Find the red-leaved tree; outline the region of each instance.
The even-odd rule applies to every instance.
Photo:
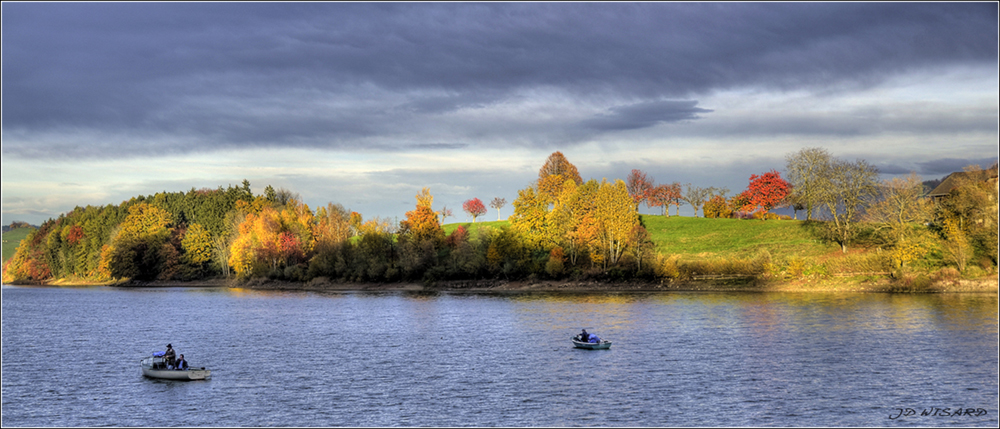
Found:
[[[463,203],[463,210],[471,216],[473,217],[473,223],[475,223],[476,218],[486,213],[487,209],[480,199],[476,198],[468,200]]]
[[[637,169],[632,169],[626,180],[626,187],[629,194],[633,199],[635,203],[636,209],[638,209],[638,205],[643,202],[646,202],[648,208],[650,206],[649,199],[654,188],[653,185],[653,180],[647,177],[647,174]]]
[[[760,211],[763,214],[784,201],[791,191],[791,185],[783,179],[777,171],[772,170],[761,175],[751,174],[750,181],[748,187],[741,195],[744,203],[741,210],[753,213]]]
[[[650,195],[648,201],[649,206],[654,207],[663,207],[663,215],[669,217],[668,209],[670,204],[675,204],[679,212],[679,206],[682,199],[681,186],[679,183],[675,182],[671,184],[662,184],[655,187],[650,191]]]

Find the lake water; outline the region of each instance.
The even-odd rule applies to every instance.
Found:
[[[891,294],[681,293],[522,294],[269,292],[219,288],[40,288],[2,286],[2,426],[938,426],[998,426],[998,303],[996,294],[895,295]],[[170,343],[194,365],[212,369],[212,380],[188,382],[162,381],[141,377],[138,361]],[[615,343],[610,350],[574,350],[569,338],[583,328]]]

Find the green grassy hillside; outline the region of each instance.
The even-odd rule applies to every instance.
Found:
[[[765,249],[773,255],[805,257],[815,257],[839,250],[837,245],[820,241],[812,230],[815,226],[804,221],[778,220],[761,221],[757,220],[723,219],[713,219],[673,216],[668,218],[663,216],[647,215],[642,217],[642,221],[656,246],[656,252],[667,255],[674,254],[680,255],[682,260],[695,260],[717,258],[741,258],[750,257]]]
[[[29,233],[35,229],[29,228],[17,228],[2,234],[2,261],[5,262],[13,256],[19,244],[27,235]]]
[[[470,237],[474,238],[478,236],[479,228],[484,227],[500,227],[509,225],[508,221],[505,220],[501,221],[479,221],[474,224],[470,222],[443,224],[442,228],[448,236],[455,231],[460,226],[464,226],[466,230],[470,232]]]
[[[765,249],[773,255],[805,257],[816,257],[840,250],[836,244],[822,242],[811,229],[812,225],[802,221],[768,221],[729,219],[712,219],[674,216],[644,215],[640,217],[649,233],[658,253],[666,255],[679,255],[682,260],[700,260],[717,258],[732,259],[751,257]],[[510,224],[506,221],[444,224],[443,228],[448,235],[462,225],[475,236],[479,227],[486,226],[497,227]]]

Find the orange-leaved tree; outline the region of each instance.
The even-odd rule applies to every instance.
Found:
[[[430,193],[428,188],[424,187],[418,195],[416,195],[417,203],[415,210],[405,212],[406,219],[400,222],[400,227],[399,236],[401,240],[406,240],[416,242],[421,242],[427,240],[433,241],[437,246],[444,242],[445,235],[438,219],[438,213],[431,208],[433,197]]]
[[[557,151],[549,156],[539,171],[537,186],[538,193],[543,200],[551,203],[557,198],[562,189],[564,180],[573,180],[575,184],[580,185],[583,181],[575,165],[569,162],[561,152]]]
[[[249,213],[239,227],[239,235],[231,245],[229,263],[241,278],[265,275],[282,267],[293,266],[304,262],[314,247],[313,236],[313,227],[314,217],[308,207],[293,200],[289,200],[280,212],[272,206],[263,207],[259,214]]]

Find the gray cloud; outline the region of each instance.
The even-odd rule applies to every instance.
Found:
[[[662,123],[676,122],[698,118],[698,113],[706,113],[712,110],[695,107],[698,101],[681,101],[665,100],[661,101],[644,102],[622,106],[616,106],[609,109],[610,113],[601,115],[583,122],[585,128],[601,131],[614,131],[646,128]]]
[[[977,165],[983,168],[988,168],[997,162],[997,158],[970,159],[956,158],[947,158],[930,161],[916,163],[920,168],[919,172],[926,175],[933,176],[941,176],[949,174],[953,172],[962,171],[966,167],[970,165]]]
[[[412,150],[505,142],[532,145],[571,144],[588,139],[574,130],[581,118],[555,118],[543,124],[513,117],[502,132],[453,116],[464,110],[491,108],[543,89],[608,113],[581,123],[594,133],[641,129],[661,123],[694,120],[709,110],[695,107],[698,96],[718,90],[746,87],[777,89],[874,85],[895,74],[943,64],[995,64],[997,60],[997,10],[994,4],[829,3],[819,4],[552,4],[124,3],[4,3],[3,16],[3,153],[27,157],[122,157],[258,146],[323,147],[360,150],[380,146]],[[97,144],[71,138],[84,134],[107,137]],[[40,132],[61,134],[64,140],[36,137]],[[393,146],[384,142],[402,140],[413,144]]]

